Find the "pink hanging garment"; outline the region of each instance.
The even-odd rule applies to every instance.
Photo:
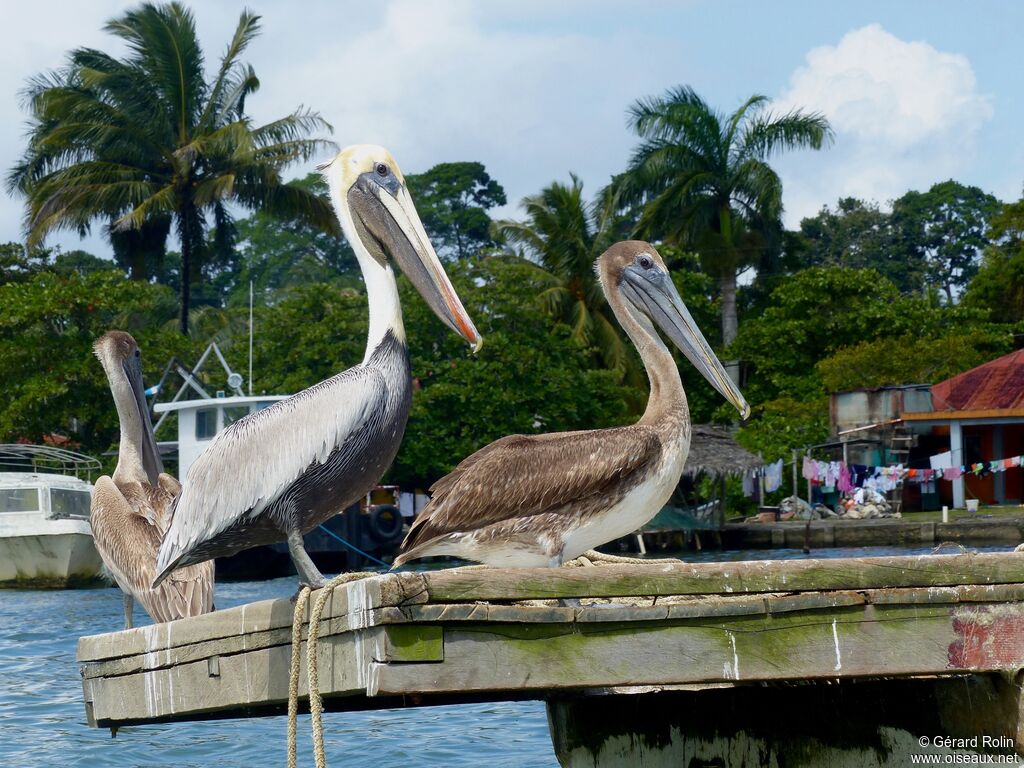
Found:
[[[803,458],[802,475],[806,480],[812,481],[816,479],[816,464],[813,460],[806,456]]]
[[[852,492],[854,487],[851,481],[849,466],[845,464],[840,464],[839,475],[837,485],[838,492],[845,494]]]

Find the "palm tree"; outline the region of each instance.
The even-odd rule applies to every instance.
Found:
[[[208,83],[193,17],[179,2],[160,5],[146,3],[109,22],[104,29],[126,42],[129,53],[120,59],[93,48],[72,50],[65,68],[33,78],[25,92],[31,118],[28,149],[8,176],[8,187],[26,195],[28,241],[36,244],[58,227],[86,231],[97,220],[106,222],[115,248],[131,266],[132,277],[143,278],[166,251],[166,239],[173,223],[181,248],[181,289],[180,330],[188,333],[189,290],[207,246],[206,233],[212,221],[215,226],[212,248],[231,248],[231,204],[269,211],[283,217],[299,217],[334,233],[338,229],[326,199],[282,181],[281,171],[294,161],[304,160],[331,143],[309,135],[331,127],[315,112],[303,108],[257,128],[245,114],[245,101],[260,85],[253,69],[238,58],[259,30],[259,17],[245,11],[212,79]]]
[[[641,99],[629,108],[629,125],[643,140],[632,155],[628,169],[614,184],[624,205],[644,206],[635,227],[637,236],[666,241],[699,252],[702,268],[718,280],[722,303],[722,339],[727,346],[737,334],[736,291],[738,271],[759,261],[773,234],[779,231],[782,211],[782,183],[767,161],[772,155],[786,149],[820,148],[832,139],[832,130],[824,115],[794,110],[778,116],[769,110],[767,97],[755,94],[729,116],[715,111],[689,87],[681,86],[669,90],[664,96]],[[730,373],[738,375],[734,364]]]
[[[603,251],[622,236],[624,227],[614,213],[615,200],[589,204],[584,200],[582,182],[574,174],[569,185],[555,181],[538,194],[522,199],[527,221],[521,222],[506,220],[495,221],[492,226],[495,238],[521,247],[526,257],[537,265],[545,288],[538,297],[547,314],[571,327],[574,340],[585,347],[593,349],[604,365],[624,376],[633,373],[634,361],[618,330],[618,325],[605,299],[594,270],[594,262]]]

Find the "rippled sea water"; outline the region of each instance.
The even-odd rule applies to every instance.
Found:
[[[109,731],[86,726],[75,648],[79,636],[120,629],[123,621],[121,595],[115,588],[78,590],[0,590],[0,766],[15,768],[117,767],[170,766],[177,768],[260,768],[286,765],[286,717],[277,717],[126,727],[112,740]],[[330,766],[387,768],[410,765],[461,768],[517,768],[557,766],[549,738],[543,702],[501,702],[359,713],[329,713],[324,716],[326,749]],[[219,609],[293,594],[296,585],[293,577],[269,581],[218,584],[216,601]],[[800,550],[750,550],[729,552],[684,553],[684,559],[707,561],[805,557]],[[929,553],[932,549],[817,549],[812,556],[827,557]],[[312,766],[308,715],[299,719],[299,765]],[[137,607],[136,625],[149,622]]]

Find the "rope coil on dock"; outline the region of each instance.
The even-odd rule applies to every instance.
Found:
[[[323,707],[319,687],[317,660],[317,651],[320,623],[325,606],[334,589],[341,585],[380,574],[370,572],[340,573],[319,590],[308,620],[307,647],[307,681],[315,764],[316,768],[327,768],[324,746],[322,718]],[[312,592],[311,587],[303,586],[298,593],[293,617],[288,709],[288,768],[297,768],[297,720],[299,701],[299,679],[301,663],[301,638],[306,609]]]

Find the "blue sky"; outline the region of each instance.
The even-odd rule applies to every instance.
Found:
[[[828,150],[781,157],[775,161],[784,181],[788,225],[849,193],[885,203],[909,189],[924,189],[949,177],[977,185],[1006,200],[1019,198],[1024,184],[1024,107],[1022,103],[1024,4],[1005,2],[676,2],[417,1],[359,2],[318,0],[314,2],[254,2],[249,5],[264,17],[264,31],[246,56],[262,79],[262,88],[248,103],[255,120],[271,120],[303,104],[319,110],[334,126],[337,143],[375,142],[389,147],[406,172],[417,172],[441,161],[480,160],[509,193],[510,205],[501,213],[515,216],[517,200],[576,171],[592,193],[624,165],[635,140],[624,124],[629,102],[680,83],[693,86],[708,102],[728,112],[754,92],[772,97],[779,109],[795,107],[825,111],[836,129],[836,143]],[[6,170],[22,149],[23,118],[16,93],[29,75],[60,64],[65,51],[81,44],[113,49],[101,24],[132,3],[108,0],[52,2],[5,7],[7,36],[0,69],[0,161]],[[218,1],[193,4],[201,36],[212,63],[232,31],[243,4]],[[20,202],[0,196],[0,241],[19,236]],[[61,233],[50,240],[67,248],[78,247],[78,237]],[[109,250],[95,234],[83,245],[98,254]]]

